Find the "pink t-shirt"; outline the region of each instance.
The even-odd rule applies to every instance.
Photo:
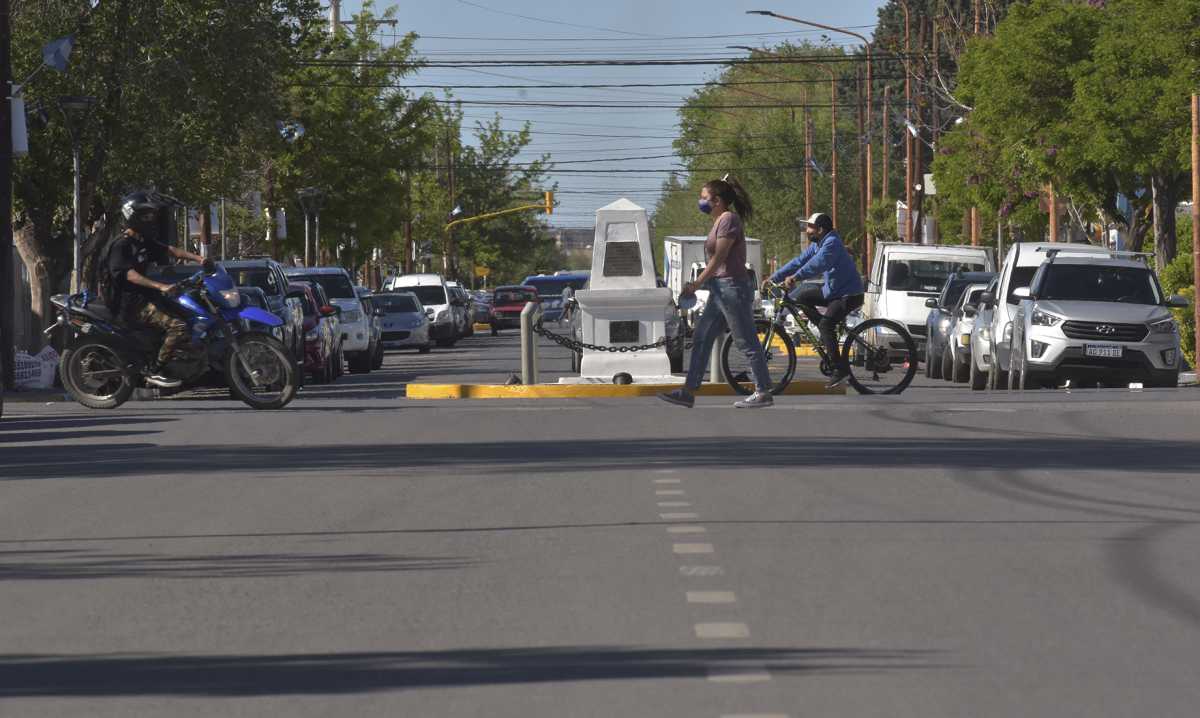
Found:
[[[716,252],[717,242],[718,237],[726,237],[732,240],[733,244],[725,261],[717,270],[714,276],[720,278],[747,279],[748,275],[746,268],[746,245],[742,221],[736,213],[727,210],[718,219],[709,233],[705,245],[706,258],[711,259]]]

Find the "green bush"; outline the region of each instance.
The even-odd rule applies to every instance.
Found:
[[[1196,363],[1195,345],[1196,335],[1195,312],[1192,305],[1188,307],[1173,309],[1172,311],[1180,328],[1182,350],[1189,363],[1195,371]],[[1195,286],[1190,286],[1179,289],[1176,293],[1187,298],[1194,304],[1196,297]]]

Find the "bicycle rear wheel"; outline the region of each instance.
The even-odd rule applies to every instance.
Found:
[[[757,334],[763,349],[773,394],[778,395],[787,387],[794,375],[796,364],[796,353],[794,343],[782,324],[773,324],[766,320],[756,320],[755,325]],[[751,362],[744,352],[738,349],[733,334],[726,334],[721,349],[721,367],[727,382],[739,395],[750,395],[755,388]]]
[[[850,365],[849,383],[861,394],[898,394],[908,387],[915,376],[919,363],[915,342],[905,327],[893,321],[877,318],[864,321],[850,329],[843,343],[843,353]]]

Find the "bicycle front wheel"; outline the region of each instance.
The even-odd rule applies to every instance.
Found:
[[[863,321],[850,329],[843,343],[843,354],[850,366],[849,382],[860,394],[899,394],[913,381],[919,364],[915,342],[905,327],[896,322],[885,319],[877,318]]]
[[[772,394],[777,395],[783,392],[794,376],[796,364],[796,353],[794,343],[782,324],[774,324],[766,320],[756,320],[755,325],[757,334],[764,353]],[[750,395],[755,389],[754,377],[750,357],[738,347],[733,334],[726,334],[721,349],[721,367],[727,382],[739,395]]]

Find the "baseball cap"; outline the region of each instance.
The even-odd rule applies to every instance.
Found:
[[[827,214],[819,213],[814,213],[806,219],[801,217],[798,224],[802,227],[813,225],[829,230],[833,228],[833,222]]]

